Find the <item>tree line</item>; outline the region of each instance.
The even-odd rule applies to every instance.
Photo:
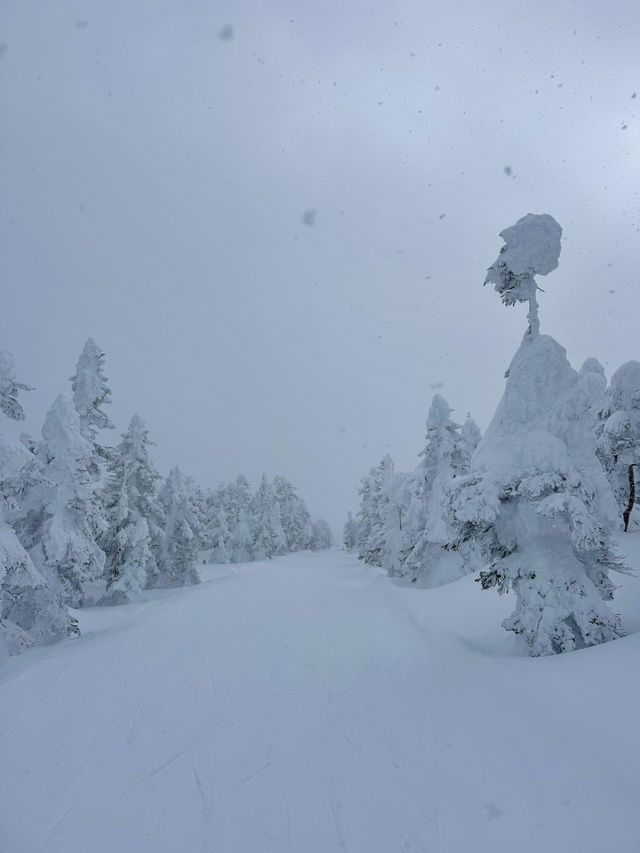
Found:
[[[83,348],[71,381],[71,396],[58,395],[45,418],[39,441],[24,433],[18,443],[0,432],[0,656],[17,653],[32,645],[50,642],[78,633],[78,620],[68,610],[89,604],[110,605],[124,604],[143,589],[179,587],[199,583],[197,560],[220,563],[262,560],[299,550],[328,548],[331,544],[331,531],[323,519],[313,520],[294,486],[285,477],[263,478],[254,492],[244,476],[207,492],[176,466],[163,478],[152,461],[150,449],[153,445],[144,421],[136,413],[116,446],[104,445],[101,432],[115,429],[106,409],[112,398],[104,370],[105,355],[91,337]],[[26,417],[19,396],[30,387],[16,380],[12,355],[0,350],[0,409],[7,418],[19,421]]]
[[[388,455],[360,481],[360,503],[355,519],[350,512],[344,530],[344,545],[367,563],[384,568],[389,575],[425,587],[447,583],[474,572],[482,588],[515,593],[515,610],[502,624],[523,638],[531,655],[563,652],[616,638],[624,632],[618,616],[608,607],[616,588],[609,572],[627,571],[611,540],[613,532],[639,526],[635,503],[635,471],[640,461],[640,362],[630,360],[616,370],[607,384],[603,366],[594,358],[587,359],[578,372],[570,366],[564,349],[551,337],[539,333],[536,274],[546,274],[558,266],[561,228],[551,216],[530,214],[500,234],[506,243],[486,276],[507,306],[527,302],[529,326],[508,370],[504,395],[483,438],[470,416],[462,426],[451,418],[452,411],[441,395],[434,396],[427,418],[426,443],[416,468],[411,473],[397,473]]]

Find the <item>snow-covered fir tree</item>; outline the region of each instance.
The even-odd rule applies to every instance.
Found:
[[[98,439],[99,431],[115,429],[114,425],[104,408],[111,403],[111,392],[104,371],[105,354],[92,338],[88,338],[84,345],[78,360],[75,373],[70,377],[73,395],[73,403],[79,418],[81,435],[90,443],[91,453],[87,463],[87,469],[92,478],[94,493],[92,497],[89,521],[94,537],[99,540],[106,531],[105,510],[102,501],[102,492],[105,484],[110,451]]]
[[[230,534],[229,550],[231,562],[236,563],[249,561],[253,558],[251,549],[252,541],[251,508],[251,493],[249,484],[245,476],[240,474],[233,483],[229,484],[227,488],[227,518]]]
[[[347,520],[345,523],[343,531],[343,544],[347,551],[352,551],[357,547],[358,537],[358,526],[350,510],[347,516]]]
[[[92,448],[89,441],[81,434],[79,418],[71,400],[63,395],[59,395],[46,416],[37,453],[41,476],[25,494],[19,529],[22,540],[39,571],[53,583],[57,580],[61,585],[65,602],[74,607],[82,606],[84,600],[83,583],[100,577],[104,566],[105,556],[95,539],[93,521],[95,510],[94,481],[90,471]]]
[[[194,510],[191,484],[178,467],[173,467],[160,489],[160,499],[166,517],[163,545],[157,566],[157,572],[148,585],[160,588],[168,588],[200,583],[195,565],[199,548],[199,521]]]
[[[227,515],[227,489],[222,483],[215,492],[209,493],[206,500],[207,519],[205,531],[206,547],[208,551],[208,558],[210,562],[221,564],[230,563],[231,555],[231,535]]]
[[[359,491],[361,500],[357,516],[358,534],[358,556],[366,563],[377,566],[381,566],[389,514],[393,509],[389,492],[388,486],[394,474],[394,462],[387,453],[376,468],[371,468],[368,474],[362,479]]]
[[[313,537],[311,545],[311,550],[324,550],[331,547],[333,540],[331,530],[327,522],[322,519],[316,519],[313,523]]]
[[[139,415],[134,415],[119,445],[112,452],[109,467],[108,481],[104,494],[107,528],[100,542],[106,555],[105,573],[106,592],[100,604],[119,604],[128,601],[131,596],[155,581],[158,571],[158,561],[164,549],[164,534],[165,512],[158,495],[158,482],[161,478],[150,459],[148,430]]]
[[[281,476],[276,476],[273,481],[275,499],[279,505],[282,528],[285,536],[288,551],[298,551],[308,548],[313,535],[311,517],[304,501],[298,494],[294,486],[285,478]]]
[[[399,492],[403,496],[402,503],[407,506],[402,534],[394,538],[388,534],[392,547],[386,561],[391,574],[406,576],[424,586],[431,586],[455,580],[466,572],[461,555],[446,548],[454,536],[446,515],[444,497],[449,479],[466,473],[469,462],[469,451],[475,440],[477,426],[468,418],[467,437],[463,437],[460,426],[451,419],[451,409],[443,396],[436,394],[432,401],[426,424],[426,446],[420,454],[422,460]]]
[[[104,374],[104,365],[105,355],[93,338],[89,338],[85,343],[78,361],[75,374],[70,379],[72,386],[74,406],[79,416],[81,432],[84,438],[93,443],[96,439],[97,432],[106,429],[113,429],[114,425],[108,415],[104,410],[103,406],[111,403],[111,392]]]
[[[16,509],[12,495],[20,490],[19,481],[25,468],[30,466],[32,454],[23,446],[0,433],[0,659],[20,652],[33,645],[53,642],[78,632],[77,620],[72,619],[62,600],[58,583],[51,585],[34,565],[30,557],[5,519],[9,512]],[[24,420],[24,413],[17,394],[21,391],[29,387],[16,381],[13,360],[8,352],[0,350],[0,410],[11,420]],[[7,491],[6,487],[10,482],[11,488]]]
[[[606,394],[606,401],[603,408],[603,425],[598,445],[598,453],[606,470],[618,504],[625,532],[627,531],[636,501],[636,473],[640,465],[640,363],[636,361],[628,361],[615,371]]]
[[[591,417],[586,416],[577,373],[569,366],[564,349],[551,337],[539,334],[535,275],[548,273],[558,266],[561,229],[551,216],[530,214],[500,234],[506,243],[487,276],[508,306],[520,301],[529,301],[529,327],[509,369],[505,392],[492,421],[473,457],[469,474],[451,481],[449,492],[452,522],[457,530],[457,546],[472,542],[483,565],[479,580],[485,589],[496,587],[499,592],[514,591],[516,598],[515,611],[502,625],[525,639],[531,655],[556,653],[613,639],[621,634],[619,619],[604,602],[612,598],[615,587],[608,573],[622,567],[612,548],[608,527],[603,521],[610,493],[603,470],[595,455]]]
[[[251,502],[252,535],[251,551],[255,560],[268,559],[275,555],[280,555],[286,553],[287,545],[281,522],[280,505],[276,502],[274,488],[264,474]]]
[[[480,442],[482,436],[479,427],[469,413],[468,413],[462,426],[461,433],[462,443],[468,462],[470,462],[472,456]]]

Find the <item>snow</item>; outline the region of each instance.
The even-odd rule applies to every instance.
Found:
[[[548,214],[527,214],[512,226],[499,232],[505,243],[500,258],[514,274],[521,275],[525,273],[545,275],[557,268],[560,254],[562,229],[553,217]]]
[[[556,657],[531,659],[499,624],[513,606],[510,597],[483,592],[471,576],[433,590],[395,583],[343,551],[296,554],[263,563],[200,567],[203,582],[199,587],[144,592],[129,606],[77,610],[84,636],[23,653],[0,669],[0,767],[0,823],[5,853],[225,851],[231,853],[345,850],[354,853],[508,851],[635,851],[640,830],[640,740],[637,720],[639,635]],[[624,575],[615,602],[629,631],[640,630],[640,580]],[[619,536],[632,566],[640,565],[640,533]]]

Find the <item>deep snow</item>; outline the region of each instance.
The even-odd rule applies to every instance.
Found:
[[[199,587],[144,593],[133,605],[77,611],[84,636],[13,658],[0,671],[0,848],[6,853],[164,853],[207,851],[214,853],[323,853],[334,850],[371,853],[399,851],[525,853],[564,851],[636,853],[640,836],[639,633],[596,647],[551,658],[529,659],[499,624],[512,608],[510,597],[482,591],[470,576],[441,588],[420,590],[400,586],[342,551],[287,556],[265,563],[204,567]],[[630,632],[640,629],[640,578],[626,577],[614,603]],[[621,537],[633,565],[640,565],[640,532]]]

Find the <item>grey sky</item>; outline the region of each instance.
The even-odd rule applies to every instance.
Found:
[[[25,400],[33,433],[56,394],[67,390],[82,343],[93,335],[105,351],[119,433],[137,410],[149,425],[162,471],[177,463],[207,487],[243,471],[254,484],[262,471],[287,475],[338,532],[362,474],[388,450],[402,469],[411,468],[423,444],[425,416],[434,391],[444,394],[461,420],[469,410],[485,428],[503,389],[503,373],[526,327],[525,308],[505,309],[482,281],[501,244],[498,232],[528,212],[550,212],[565,229],[559,268],[541,283],[541,328],[563,343],[574,366],[595,354],[611,373],[622,361],[639,357],[637,251],[640,222],[640,5],[636,2],[371,3],[145,2],[37,2],[5,0],[0,9],[0,106],[1,342],[14,353],[20,380],[38,386]]]

